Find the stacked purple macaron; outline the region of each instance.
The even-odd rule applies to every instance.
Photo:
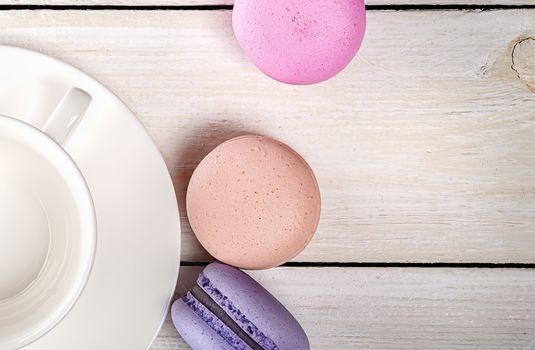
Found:
[[[310,346],[305,332],[289,311],[264,288],[241,270],[219,263],[211,263],[201,273],[194,288],[183,298],[174,302],[172,310],[172,318],[175,326],[187,343],[195,350],[225,349],[232,350],[309,350]]]

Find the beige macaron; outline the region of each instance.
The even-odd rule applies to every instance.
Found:
[[[264,136],[248,135],[228,140],[217,147],[203,159],[194,172],[190,181],[187,193],[187,213],[192,228],[203,247],[218,260],[237,267],[248,269],[263,269],[277,266],[293,258],[302,251],[312,238],[319,223],[321,203],[319,187],[312,169],[300,155],[285,144]]]

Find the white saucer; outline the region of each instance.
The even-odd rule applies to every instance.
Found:
[[[0,114],[18,118],[40,128],[59,100],[70,87],[77,86],[89,92],[94,97],[85,117],[67,146],[67,150],[82,171],[92,193],[96,208],[98,232],[96,260],[87,286],[78,302],[64,320],[49,333],[23,350],[143,350],[148,348],[162,325],[177,281],[180,258],[180,228],[177,203],[170,176],[158,150],[140,123],[121,101],[98,82],[73,67],[44,55],[17,48],[0,46]]]

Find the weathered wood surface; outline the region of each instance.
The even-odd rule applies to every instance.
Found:
[[[323,213],[318,234],[296,261],[438,262],[535,262],[535,39],[535,10],[508,10],[483,12],[445,11],[369,12],[367,36],[360,54],[344,72],[327,83],[306,87],[285,86],[264,76],[244,57],[232,35],[229,11],[0,11],[0,42],[27,47],[55,56],[88,72],[114,91],[139,116],[160,149],[171,172],[183,215],[183,260],[192,261],[208,260],[188,227],[184,209],[185,190],[192,171],[206,153],[225,139],[244,133],[263,133],[289,143],[310,162],[319,179],[323,200]]]
[[[147,128],[163,154],[174,180],[183,216],[183,261],[204,261],[210,259],[194,239],[185,217],[183,201],[189,176],[202,156],[224,139],[247,132],[265,133],[288,143],[305,156],[318,175],[323,194],[323,218],[316,238],[296,260],[327,262],[535,262],[535,9],[494,11],[369,11],[367,36],[360,54],[344,73],[326,83],[309,87],[290,87],[265,78],[245,59],[232,36],[229,11],[0,11],[0,42],[39,50],[77,66],[105,84],[130,106]],[[535,269],[366,268],[285,267],[252,273],[295,314],[310,336],[313,349],[535,349]],[[227,0],[4,0],[0,4],[83,5],[177,5],[232,4]],[[533,5],[531,0],[368,0],[367,4],[474,4]],[[188,349],[168,320],[150,350]],[[182,266],[176,297],[183,295],[201,268]]]
[[[315,350],[352,349],[535,349],[535,270],[499,269],[413,269],[381,268],[278,268],[253,273],[301,322],[311,341],[311,348]],[[168,319],[151,350],[188,349]],[[192,283],[200,268],[182,267],[177,295],[182,296]]]

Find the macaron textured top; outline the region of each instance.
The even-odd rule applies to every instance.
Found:
[[[304,331],[297,321],[280,302],[257,282],[245,273],[235,268],[216,262],[208,265],[200,274],[195,285],[184,297],[174,302],[171,312],[173,322],[177,330],[188,344],[195,350],[310,350],[310,344]]]
[[[359,49],[364,36],[366,20],[364,0],[234,0],[233,27],[235,36],[246,55],[262,72],[275,79],[286,83],[299,85],[316,83],[329,79],[341,71],[352,59]]]
[[[233,266],[249,269],[263,269],[277,266],[293,258],[304,249],[311,239],[318,226],[321,205],[319,188],[313,171],[302,157],[285,144],[263,136],[248,135],[232,139],[218,146],[201,161],[191,178],[187,193],[187,213],[192,228],[203,247],[217,259]]]

